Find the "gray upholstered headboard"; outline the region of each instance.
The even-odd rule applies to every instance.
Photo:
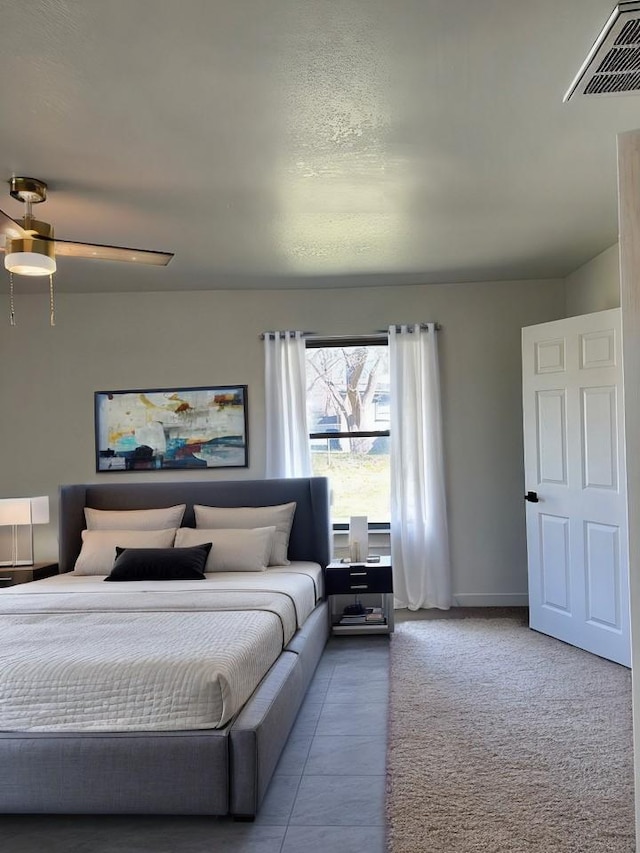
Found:
[[[293,501],[297,503],[289,545],[289,558],[293,560],[308,560],[320,563],[324,568],[331,558],[328,481],[325,477],[289,479],[142,483],[64,485],[60,487],[59,554],[60,572],[67,572],[73,569],[82,544],[81,533],[85,527],[84,506],[105,510],[157,508],[185,503],[187,507],[183,522],[183,526],[195,526],[193,505],[198,504],[227,507],[276,505]]]

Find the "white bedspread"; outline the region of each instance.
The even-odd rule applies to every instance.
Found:
[[[0,731],[122,731],[206,729],[224,726],[242,706],[316,603],[316,584],[310,571],[212,574],[203,581],[140,582],[104,585],[102,577],[76,577],[66,575],[10,588],[0,593]]]

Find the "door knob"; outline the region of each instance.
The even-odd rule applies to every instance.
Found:
[[[528,491],[526,495],[525,496],[525,500],[534,503],[539,502],[539,499],[536,491]]]

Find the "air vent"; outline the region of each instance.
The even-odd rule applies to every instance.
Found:
[[[565,102],[578,95],[607,95],[640,92],[640,1],[621,2],[615,8],[595,42],[581,68],[564,97]]]

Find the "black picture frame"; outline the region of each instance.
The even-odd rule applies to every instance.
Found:
[[[141,471],[196,470],[248,467],[248,418],[246,385],[225,385],[172,388],[99,391],[94,392],[96,473]]]

